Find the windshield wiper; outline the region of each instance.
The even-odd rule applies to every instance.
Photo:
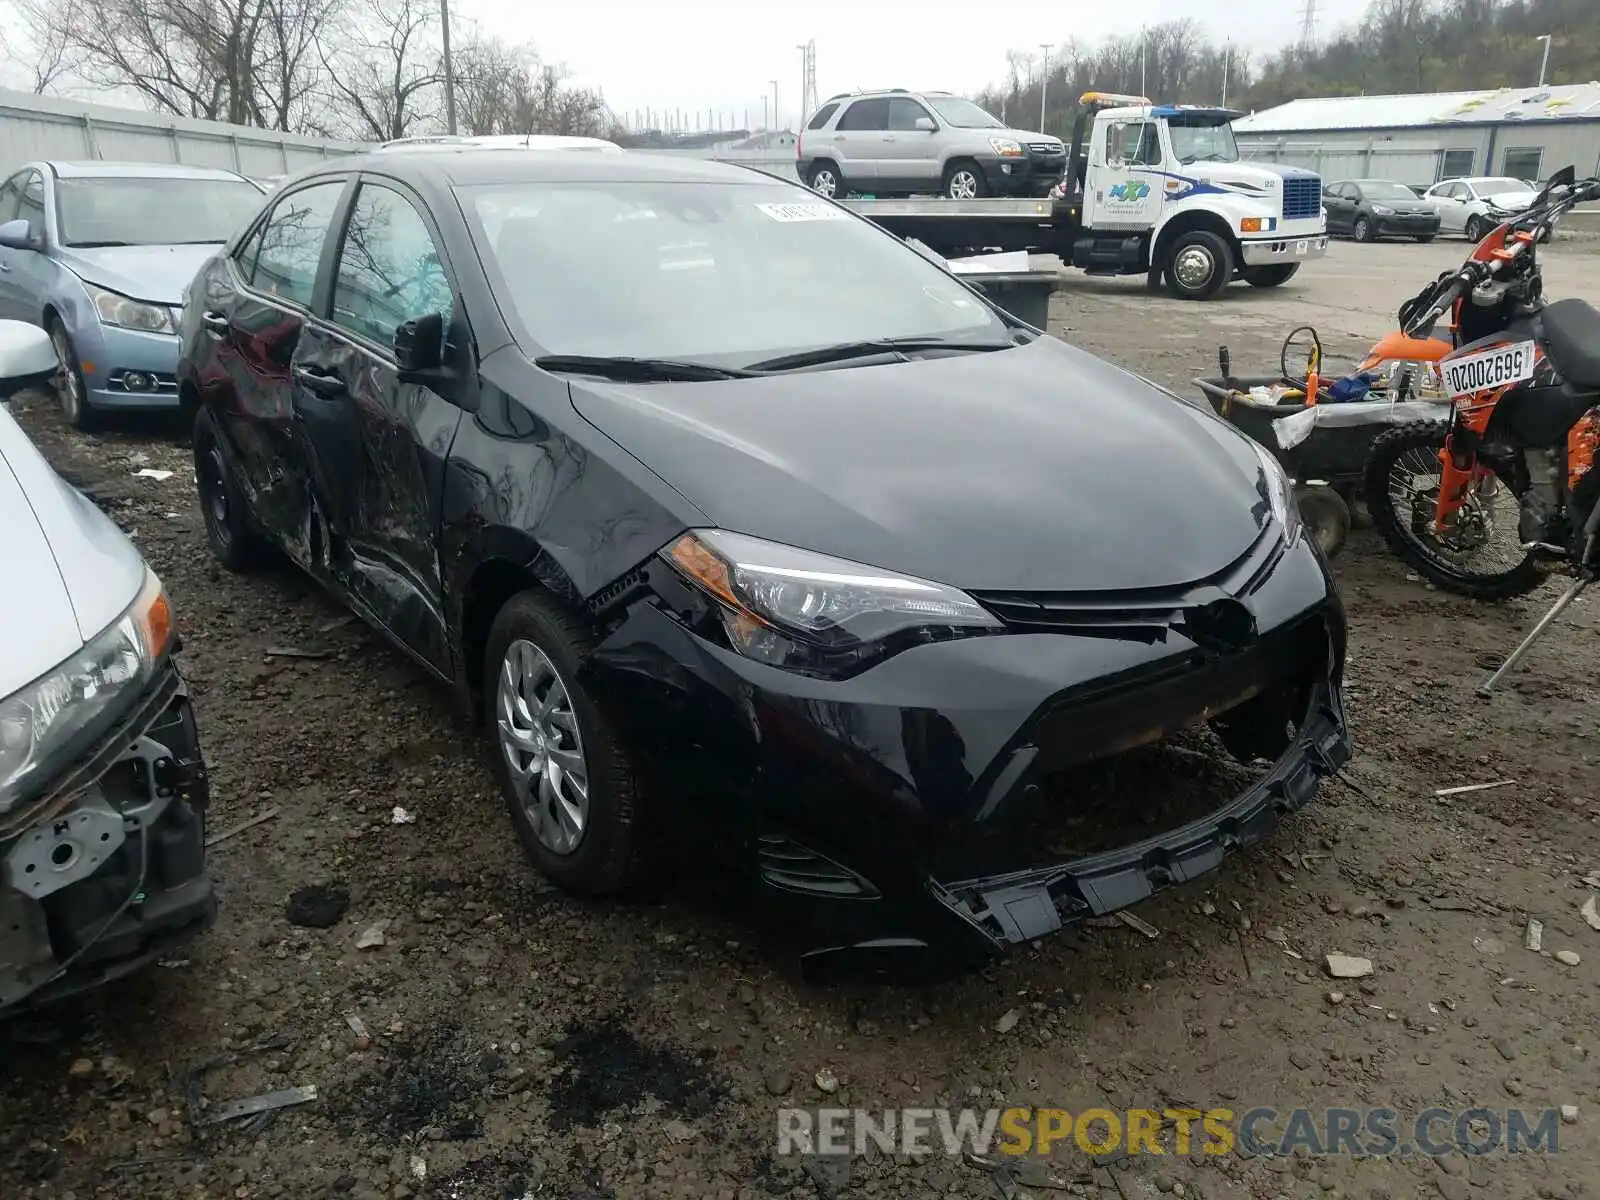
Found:
[[[755,372],[733,368],[723,368],[711,364],[667,359],[622,356],[546,355],[534,359],[535,365],[549,371],[588,374],[616,380],[632,382],[706,381],[749,377]]]
[[[1019,343],[1013,340],[995,341],[958,341],[933,337],[920,336],[846,342],[761,360],[747,365],[746,370],[752,372],[784,371],[878,355],[924,351],[985,352],[1015,348]]]
[[[74,242],[67,243],[68,248],[102,248],[127,247],[135,244],[126,241],[110,240]]]

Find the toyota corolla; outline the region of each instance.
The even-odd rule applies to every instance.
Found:
[[[195,419],[196,465],[211,551],[233,570],[285,553],[458,694],[486,724],[512,824],[540,872],[580,894],[623,891],[669,851],[709,854],[805,936],[812,963],[983,958],[1206,871],[1300,805],[1350,756],[1340,691],[1345,622],[1323,558],[1301,530],[1288,483],[1273,458],[1209,413],[1016,320],[890,234],[793,184],[727,165],[643,156],[468,151],[347,158],[294,179],[199,273],[183,315],[180,395]],[[1256,774],[1202,812],[1109,847],[1024,854],[1007,831],[1072,798],[1045,786],[1067,768],[1201,727]]]

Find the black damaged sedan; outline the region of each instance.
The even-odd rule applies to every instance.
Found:
[[[1324,561],[1300,527],[1289,484],[1271,457],[1206,411],[1014,320],[888,233],[798,186],[727,165],[645,156],[483,150],[345,159],[289,180],[193,283],[184,310],[180,392],[195,421],[196,464],[210,547],[225,566],[242,571],[269,549],[288,556],[459,694],[486,725],[512,822],[539,871],[586,895],[625,890],[664,855],[693,852],[800,933],[813,966],[975,961],[1198,875],[1302,805],[1350,755],[1340,691],[1346,625]],[[1235,758],[1258,766],[1255,782],[1198,816],[1125,844],[1040,861],[1005,833],[1037,811],[1059,771],[1208,724]]]

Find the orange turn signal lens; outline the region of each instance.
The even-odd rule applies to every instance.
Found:
[[[1262,219],[1258,217],[1244,218],[1240,220],[1240,228],[1241,232],[1250,233],[1262,232]]]
[[[691,534],[685,534],[674,543],[669,552],[669,558],[680,571],[712,594],[735,608],[743,609],[734,593],[727,564]]]

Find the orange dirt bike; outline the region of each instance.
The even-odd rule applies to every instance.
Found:
[[[1474,599],[1497,600],[1530,592],[1557,565],[1576,571],[1577,582],[1482,690],[1489,690],[1600,569],[1600,472],[1592,472],[1600,430],[1600,312],[1578,299],[1545,304],[1537,248],[1558,218],[1577,203],[1600,198],[1600,180],[1577,181],[1570,167],[1548,181],[1528,210],[1485,235],[1459,270],[1443,275],[1400,309],[1400,335],[1385,341],[1432,372],[1450,403],[1450,419],[1400,425],[1373,441],[1364,486],[1370,516],[1389,546],[1424,577],[1443,589]],[[1448,347],[1434,332],[1447,313],[1450,319]]]

